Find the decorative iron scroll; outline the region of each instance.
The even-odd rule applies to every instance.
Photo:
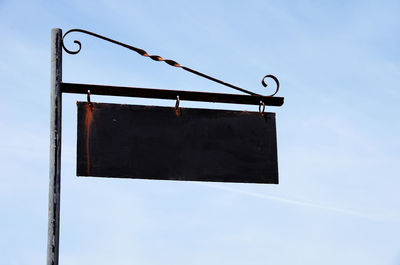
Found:
[[[210,76],[187,67],[181,65],[175,61],[169,59],[165,59],[160,56],[156,55],[149,55],[146,51],[124,43],[120,42],[98,34],[86,30],[78,29],[71,29],[66,32],[63,37],[62,44],[63,48],[67,53],[72,54],[76,54],[80,52],[82,46],[80,41],[74,39],[74,43],[79,46],[77,50],[70,50],[64,46],[64,41],[65,37],[70,33],[74,32],[78,32],[90,35],[107,41],[121,46],[134,51],[139,54],[143,56],[148,57],[155,61],[162,61],[166,63],[171,66],[176,67],[182,68],[182,69],[191,73],[210,80],[245,93],[256,96],[260,96],[260,95],[250,91],[220,80]],[[276,89],[273,94],[267,96],[272,98],[279,90],[279,85],[280,87],[279,80],[273,75],[265,75],[261,82],[264,88],[268,86],[264,79],[271,78],[276,84]]]

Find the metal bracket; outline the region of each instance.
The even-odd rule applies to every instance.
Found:
[[[144,57],[148,57],[155,61],[162,61],[171,66],[179,68],[196,75],[210,80],[231,88],[245,93],[253,97],[250,101],[247,95],[226,94],[210,93],[182,91],[178,91],[158,89],[127,88],[107,86],[109,89],[104,89],[106,86],[79,84],[63,84],[63,92],[70,93],[81,93],[81,86],[90,87],[92,94],[111,95],[125,96],[140,97],[147,97],[154,98],[171,99],[171,91],[173,91],[173,98],[176,98],[178,92],[182,99],[189,100],[213,102],[221,102],[239,104],[258,104],[261,100],[265,105],[280,106],[283,104],[283,98],[276,98],[277,100],[270,100],[266,98],[272,98],[279,90],[280,85],[278,78],[271,74],[263,76],[261,83],[264,88],[268,86],[265,80],[268,78],[272,79],[276,85],[275,91],[270,95],[264,96],[228,83],[187,67],[182,65],[175,61],[170,59],[165,59],[158,55],[150,55],[144,50],[109,38],[86,30],[78,29],[71,29],[64,34],[62,40],[62,46],[65,51],[70,54],[76,54],[80,52],[82,47],[81,42],[74,39],[74,43],[78,45],[78,49],[72,50],[65,47],[65,39],[69,33],[80,32],[115,44],[136,52]],[[189,98],[183,96],[190,94]],[[119,92],[115,92],[112,90],[119,90]]]

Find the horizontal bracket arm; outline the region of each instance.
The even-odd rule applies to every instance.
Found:
[[[199,92],[191,91],[171,90],[148,88],[110,86],[89,84],[67,83],[61,83],[61,92],[66,93],[87,94],[89,90],[91,95],[119,96],[128,97],[151,98],[176,100],[178,95],[180,100],[210,102],[254,105],[260,105],[262,101],[266,106],[282,106],[284,102],[284,97],[276,97],[256,95],[249,95],[229,94],[221,93]]]

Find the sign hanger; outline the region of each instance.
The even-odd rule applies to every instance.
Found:
[[[171,66],[179,68],[196,75],[247,94],[249,95],[218,93],[201,92],[174,90],[148,88],[130,87],[112,86],[89,84],[65,83],[61,83],[61,91],[64,93],[87,94],[89,89],[92,94],[99,95],[118,96],[165,99],[175,99],[179,96],[181,100],[194,101],[213,102],[239,104],[278,106],[282,106],[284,101],[283,97],[274,97],[279,90],[280,85],[278,78],[270,74],[264,76],[261,82],[263,87],[267,87],[266,79],[272,79],[276,85],[275,91],[270,95],[264,96],[220,80],[180,64],[173,60],[165,59],[158,55],[150,55],[144,50],[109,38],[86,30],[78,29],[70,29],[62,36],[62,46],[65,51],[70,54],[78,54],[81,50],[82,46],[80,41],[74,39],[74,43],[78,45],[78,49],[72,50],[65,47],[65,39],[70,33],[77,32],[86,34],[115,44],[136,52],[142,56],[147,57],[155,61],[161,61]]]

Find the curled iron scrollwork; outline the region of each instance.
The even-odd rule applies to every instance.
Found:
[[[251,95],[256,96],[260,96],[260,95],[250,91],[231,84],[215,78],[187,67],[181,65],[175,61],[170,59],[165,59],[158,55],[150,55],[144,50],[109,38],[86,30],[78,29],[71,29],[66,32],[63,36],[62,42],[62,46],[65,51],[70,54],[76,54],[81,51],[82,45],[80,41],[74,40],[73,42],[79,46],[77,50],[71,50],[66,48],[64,40],[67,35],[73,32],[78,32],[90,35],[104,40],[118,45],[134,51],[142,56],[147,57],[155,61],[162,61],[171,66],[180,68],[191,73],[218,83],[220,84]],[[266,78],[270,78],[274,80],[277,86],[275,92],[267,97],[273,97],[279,90],[279,81],[274,75],[268,74],[270,75],[265,75],[261,82],[264,87],[267,87],[267,83],[265,81]]]
[[[273,97],[279,90],[280,84],[278,78],[273,75],[268,74],[270,75],[265,75],[262,80],[261,82],[264,87],[267,87],[268,85],[265,81],[266,78],[270,78],[274,80],[276,84],[276,88],[274,93],[268,96]]]

